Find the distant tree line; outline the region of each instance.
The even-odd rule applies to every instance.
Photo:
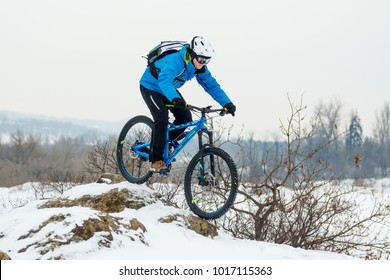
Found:
[[[10,139],[7,143],[0,142],[0,186],[4,187],[18,185],[27,182],[36,182],[48,180],[64,181],[75,180],[73,181],[83,180],[82,167],[83,162],[87,153],[88,145],[79,138],[60,138],[52,143],[47,142],[42,140],[40,136],[31,134],[26,135],[18,129],[15,133],[11,134]]]
[[[324,145],[311,161],[320,161],[325,163],[329,166],[327,172],[339,177],[350,178],[382,178],[390,176],[390,103],[384,104],[381,110],[376,117],[376,124],[373,131],[372,136],[364,136],[364,130],[361,124],[361,120],[357,112],[351,113],[347,127],[342,123],[346,123],[342,120],[342,104],[336,100],[327,104],[321,102],[315,109],[314,118],[315,122],[308,128],[301,127],[302,130],[313,129],[313,134],[309,136],[305,143],[301,143],[300,152],[303,154],[308,154],[319,149],[325,142],[330,144],[325,146]],[[276,141],[272,142],[256,141],[252,135],[248,139],[244,139],[243,144],[248,153],[247,158],[247,164],[250,171],[249,178],[255,178],[259,176],[261,171],[258,164],[262,159],[266,157],[270,164],[279,159],[279,154],[287,149],[287,142]],[[269,152],[272,147],[274,158],[269,158]]]
[[[364,136],[364,130],[358,112],[352,112],[347,127],[342,119],[342,105],[337,99],[328,103],[320,102],[316,108],[312,119],[316,121],[308,128],[301,127],[302,130],[313,129],[313,134],[299,147],[301,153],[306,154],[316,150],[324,143],[329,143],[311,158],[312,162],[318,161],[326,163],[328,167],[327,172],[337,176],[343,176],[347,178],[380,178],[390,176],[390,103],[385,103],[376,117],[376,123],[372,136]],[[30,181],[38,181],[49,176],[66,179],[65,175],[80,179],[84,176],[84,180],[94,180],[99,173],[110,172],[117,173],[115,153],[116,149],[116,136],[110,136],[105,140],[96,140],[94,144],[82,137],[62,137],[54,141],[48,141],[37,134],[26,134],[18,129],[11,135],[10,140],[5,143],[0,140],[0,186],[11,186]],[[246,151],[245,169],[249,169],[248,178],[259,178],[264,171],[260,166],[266,157],[269,166],[273,164],[287,148],[287,141],[264,141],[256,140],[252,134],[239,142],[240,147]],[[237,149],[237,145],[225,141],[225,149]],[[305,114],[302,118],[309,118]],[[269,154],[272,149],[272,158]]]

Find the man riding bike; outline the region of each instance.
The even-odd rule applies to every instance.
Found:
[[[209,42],[201,36],[197,36],[192,39],[191,44],[183,46],[180,51],[167,55],[157,60],[151,65],[147,67],[140,81],[140,90],[144,100],[150,111],[154,121],[154,127],[152,135],[150,155],[148,159],[152,162],[151,170],[157,172],[164,172],[167,168],[162,159],[163,155],[168,121],[168,110],[170,110],[175,117],[174,124],[177,125],[192,121],[192,116],[190,111],[186,107],[186,103],[182,95],[177,89],[184,85],[188,81],[195,77],[197,81],[209,95],[213,98],[230,114],[235,115],[236,107],[222,89],[216,80],[211,74],[207,66],[214,54],[214,50]],[[177,139],[182,134],[183,130],[170,131],[170,139]],[[165,105],[175,105],[168,107]]]

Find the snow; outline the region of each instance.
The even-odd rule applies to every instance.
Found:
[[[186,268],[201,268],[204,274],[190,277],[177,276],[165,279],[212,279],[221,275],[212,275],[216,268],[223,272],[232,267],[243,269],[251,267],[272,268],[273,274],[269,279],[285,279],[289,278],[310,279],[314,277],[322,279],[334,278],[365,279],[369,277],[381,278],[390,272],[390,265],[388,261],[365,261],[345,255],[329,252],[306,250],[289,246],[256,241],[236,239],[221,230],[213,237],[201,235],[186,227],[183,218],[193,214],[188,210],[175,208],[166,205],[155,196],[156,192],[144,185],[137,185],[124,182],[118,184],[96,183],[76,186],[66,191],[61,195],[45,190],[43,199],[37,199],[35,192],[38,184],[30,183],[11,188],[0,188],[0,250],[8,254],[14,261],[2,263],[2,279],[21,279],[38,277],[42,280],[52,279],[54,274],[57,279],[81,279],[86,278],[93,279],[122,278],[123,268],[156,268],[161,267],[165,269],[178,268],[182,271]],[[55,199],[75,200],[87,196],[95,197],[114,190],[129,190],[132,195],[145,201],[146,206],[136,209],[126,208],[121,212],[105,214],[98,210],[83,206],[42,208],[42,205]],[[79,242],[69,241],[75,228],[90,219],[98,219],[107,214],[116,221],[117,230],[111,230],[112,240],[107,242],[107,232],[97,230],[91,238]],[[263,275],[224,275],[223,279],[257,279]],[[141,229],[132,230],[125,226],[134,218],[144,225],[146,232]],[[389,190],[390,180],[378,182],[374,189],[365,191],[370,192],[383,187]],[[178,214],[178,219],[169,223],[162,223],[159,219]],[[141,276],[131,275],[132,279],[161,279],[161,276]],[[64,259],[68,261],[44,261],[57,258]],[[51,246],[55,242],[64,244],[60,246]],[[54,217],[59,218],[49,222]]]
[[[113,233],[113,239],[109,248],[99,245],[101,231],[84,242],[73,242],[51,250],[43,255],[39,254],[42,248],[31,244],[48,241],[48,235],[53,239],[67,237],[76,225],[82,225],[84,221],[90,218],[97,218],[101,213],[97,210],[79,206],[56,208],[38,208],[52,198],[35,201],[31,185],[26,184],[18,187],[0,189],[0,220],[1,228],[0,249],[8,254],[12,259],[19,260],[51,259],[59,256],[63,259],[72,260],[90,260],[109,259],[113,260],[134,259],[186,259],[201,260],[205,259],[226,260],[242,259],[293,260],[345,260],[354,258],[345,255],[327,252],[305,250],[288,246],[256,241],[236,239],[220,230],[215,238],[203,236],[183,226],[179,220],[171,223],[162,223],[158,220],[173,214],[192,215],[188,210],[166,206],[159,200],[137,210],[129,209],[110,215],[128,221],[135,218],[143,224],[148,231],[144,233],[122,229],[123,234]],[[150,202],[154,191],[143,185],[136,185],[123,182],[118,184],[90,184],[77,186],[63,193],[59,198],[76,199],[86,195],[96,196],[114,189],[126,189]],[[46,221],[52,216],[65,215],[65,221],[56,221],[40,227]],[[24,202],[31,200],[23,206],[14,208],[12,201]],[[27,235],[32,229],[36,232],[27,238],[20,238]],[[137,241],[132,241],[129,236],[133,237]]]

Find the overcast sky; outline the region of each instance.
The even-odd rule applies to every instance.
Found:
[[[237,113],[235,119],[229,116],[225,119],[254,132],[257,137],[263,138],[279,132],[279,120],[289,116],[288,93],[294,102],[298,103],[302,95],[309,112],[322,100],[327,102],[336,97],[344,106],[343,115],[347,120],[352,110],[356,110],[361,118],[366,134],[370,134],[377,113],[385,103],[390,101],[390,1],[364,0],[329,0],[325,1],[303,0],[257,0],[216,1],[206,0],[192,1],[126,0],[0,0],[0,110],[7,110],[53,116],[121,121],[137,114],[150,114],[139,93],[139,79],[144,70],[146,61],[140,57],[161,40],[189,40],[196,35],[203,35],[214,45],[217,55],[209,64],[210,70],[237,106]],[[180,90],[190,104],[218,106],[193,80]]]

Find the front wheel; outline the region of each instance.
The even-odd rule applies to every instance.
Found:
[[[199,152],[193,157],[188,166],[185,176],[185,196],[190,209],[198,216],[205,219],[217,219],[227,212],[234,202],[238,188],[238,174],[236,166],[230,155],[220,148],[212,147]]]
[[[147,156],[148,156],[153,126],[153,122],[149,117],[143,116],[136,116],[128,121],[123,128],[119,136],[117,147],[117,154],[118,168],[125,179],[132,183],[140,184],[146,182],[153,174],[150,170]]]

